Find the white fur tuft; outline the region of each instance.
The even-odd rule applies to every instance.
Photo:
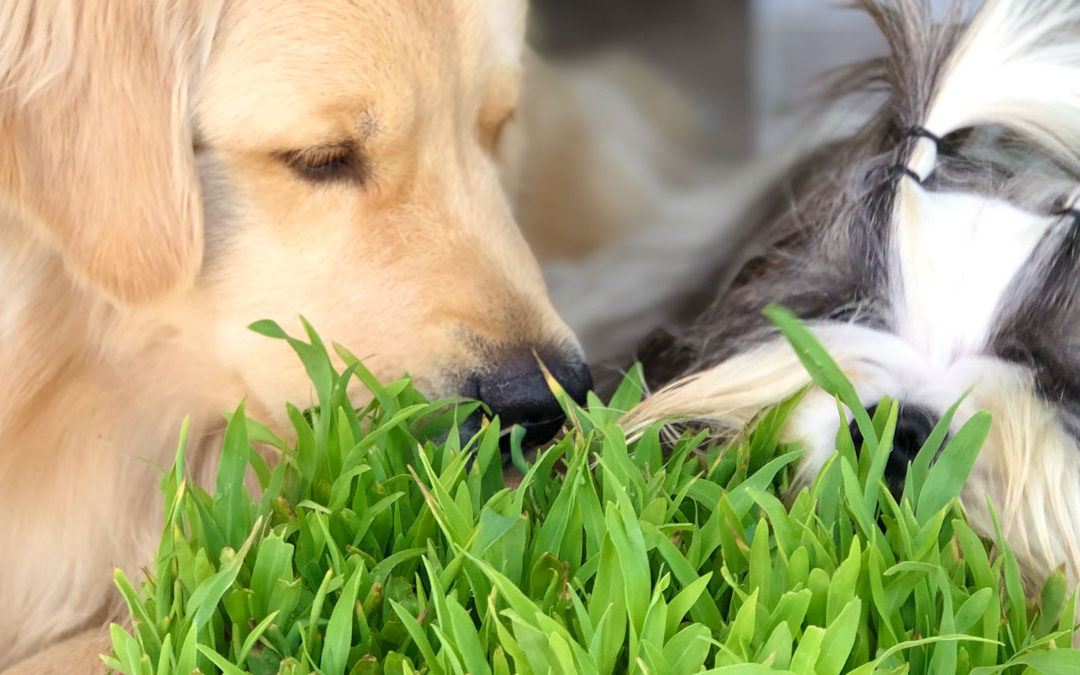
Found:
[[[1060,219],[1029,213],[1002,200],[961,192],[932,192],[906,180],[909,185],[911,204],[907,217],[899,222],[894,256],[901,275],[900,282],[893,284],[895,331],[923,354],[930,363],[943,367],[966,354],[978,353],[985,347],[1008,289],[1046,233]]]
[[[724,361],[714,367],[669,385],[634,408],[622,421],[631,430],[664,419],[703,419],[728,429],[741,430],[761,409],[781,402],[811,384],[810,377],[789,344],[783,338],[776,338]],[[829,322],[820,322],[810,327],[847,376],[855,383],[878,382],[881,373],[890,369],[881,359],[888,359],[891,365],[902,361],[905,371],[914,371],[919,360],[908,345],[893,335],[858,325]],[[875,396],[881,396],[881,386],[874,388]]]

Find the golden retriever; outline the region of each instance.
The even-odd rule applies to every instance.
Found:
[[[295,333],[302,313],[328,338],[346,344],[383,378],[407,372],[431,395],[464,394],[480,397],[507,420],[525,423],[538,441],[562,420],[534,360],[537,353],[571,392],[581,397],[591,382],[576,340],[549,303],[539,269],[518,231],[499,179],[500,156],[513,140],[525,11],[523,0],[5,0],[0,10],[0,473],[0,671],[77,673],[102,669],[96,654],[108,648],[103,627],[122,613],[110,579],[113,565],[133,573],[152,556],[160,522],[155,466],[170,462],[183,416],[191,415],[193,472],[210,472],[223,412],[247,397],[250,412],[285,432],[284,401],[310,401],[305,374],[282,343],[254,335],[244,327],[255,319],[273,318]]]

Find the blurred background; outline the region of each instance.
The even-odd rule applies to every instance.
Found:
[[[731,274],[738,265],[746,236],[739,219],[808,145],[856,126],[872,109],[873,99],[828,108],[827,115],[806,116],[824,75],[835,68],[884,53],[884,42],[867,16],[832,0],[533,0],[529,40],[540,58],[529,65],[522,114],[525,139],[523,168],[511,184],[518,197],[518,218],[543,265],[555,305],[577,332],[592,362],[622,359],[633,354],[639,341],[657,326],[675,326],[693,317],[711,300],[720,279]]]
[[[736,157],[781,143],[797,121],[804,102],[823,72],[882,52],[885,45],[868,17],[838,0],[534,0],[530,41],[548,59],[571,59],[621,50],[652,66],[679,87],[701,117],[707,149]]]

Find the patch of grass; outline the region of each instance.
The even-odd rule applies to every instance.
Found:
[[[904,497],[898,504],[881,480],[897,415],[897,403],[884,400],[872,418],[829,356],[792,316],[774,307],[769,316],[793,344],[817,383],[853,411],[865,445],[856,449],[846,424],[839,425],[838,448],[813,483],[783,503],[798,449],[778,442],[781,426],[798,399],[764,412],[751,432],[725,447],[711,447],[706,434],[685,433],[671,448],[663,449],[657,425],[630,443],[617,421],[642,395],[640,371],[632,370],[607,406],[593,396],[584,410],[556,390],[572,421],[568,435],[538,456],[516,488],[505,488],[496,420],[464,445],[456,427],[478,404],[427,401],[406,380],[380,385],[351,354],[335,346],[349,368],[338,374],[313,329],[306,342],[287,336],[272,322],[253,326],[268,336],[289,341],[310,375],[318,401],[309,411],[288,408],[298,441],[290,447],[238,409],[230,418],[213,495],[186,480],[183,437],[174,468],[162,479],[166,515],[160,549],[140,591],[119,571],[115,579],[132,612],[132,631],[114,625],[110,668],[129,674],[224,673],[673,673],[1080,672],[1080,653],[1070,648],[1077,598],[1059,574],[1047,581],[1038,607],[1025,599],[1015,558],[1005,546],[978,538],[955,500],[991,421],[977,414],[943,447],[948,414],[911,467]],[[372,405],[356,410],[344,393],[354,377],[374,393]],[[253,440],[280,449],[281,459],[272,469],[249,445]],[[262,489],[253,497],[244,486],[250,471]]]

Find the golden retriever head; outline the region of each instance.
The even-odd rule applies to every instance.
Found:
[[[578,345],[548,301],[539,269],[517,229],[496,168],[504,129],[515,116],[525,9],[522,0],[188,0],[181,2],[72,2],[53,19],[47,41],[39,37],[52,9],[16,2],[0,31],[24,34],[18,55],[0,54],[0,183],[34,237],[57,253],[76,288],[106,298],[116,326],[138,326],[139,335],[168,335],[215,363],[272,415],[284,400],[307,401],[309,386],[282,344],[251,334],[245,325],[269,317],[297,333],[301,313],[327,338],[342,342],[384,379],[408,372],[432,395],[476,395],[512,421],[542,423],[560,415],[536,367],[535,355],[579,398],[591,383]],[[55,44],[67,37],[71,58],[57,57]]]

